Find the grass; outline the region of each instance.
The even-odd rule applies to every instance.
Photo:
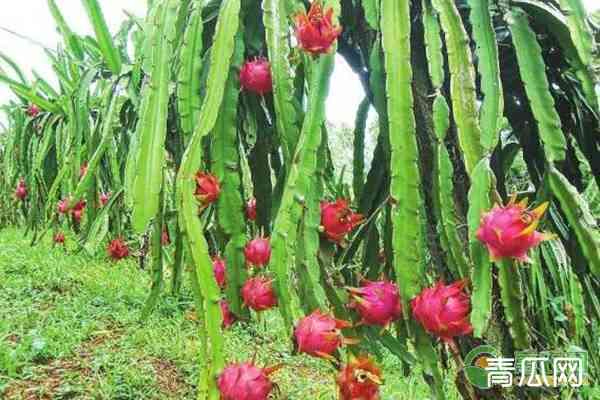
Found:
[[[21,230],[7,229],[0,232],[0,316],[0,398],[9,400],[32,399],[193,399],[199,369],[197,331],[201,328],[195,317],[191,298],[186,290],[180,297],[163,296],[148,321],[140,322],[140,314],[149,290],[150,280],[147,272],[141,271],[135,261],[125,261],[117,264],[52,247],[46,244],[32,248]],[[272,376],[278,387],[277,399],[335,399],[334,370],[326,361],[291,354],[289,334],[284,332],[277,313],[273,312],[262,316],[258,322],[237,324],[226,333],[226,358],[231,361],[250,359],[256,355],[258,365],[284,364],[284,368]],[[386,379],[382,399],[428,399],[429,391],[416,370],[409,376],[403,376],[400,361],[383,351],[382,365]]]

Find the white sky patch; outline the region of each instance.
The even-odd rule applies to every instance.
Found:
[[[61,40],[56,30],[54,21],[49,11],[46,0],[6,0],[0,15],[0,27],[12,30],[54,49]],[[337,56],[326,107],[328,121],[338,124],[353,124],[358,106],[365,95],[359,80],[342,58]],[[0,50],[13,59],[30,79],[32,69],[53,84],[57,82],[47,57],[42,48],[25,40],[16,37],[0,29]],[[112,35],[116,33],[120,25],[126,17],[122,10],[126,10],[138,16],[145,16],[146,0],[99,0]],[[80,1],[72,0],[55,0],[72,30],[81,35],[93,34],[86,14]],[[0,84],[0,104],[4,104],[10,99],[16,98],[4,84]],[[589,10],[600,9],[600,0],[582,0]],[[5,114],[0,111],[0,122],[6,122]]]

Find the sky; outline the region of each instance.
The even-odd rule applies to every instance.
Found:
[[[56,82],[47,58],[41,47],[30,42],[16,37],[1,29],[7,28],[53,49],[61,39],[55,28],[55,23],[49,11],[46,0],[11,0],[4,3],[0,15],[0,50],[14,60],[30,78],[32,69],[51,82]],[[336,61],[327,104],[327,117],[329,121],[338,124],[342,123],[353,124],[357,108],[364,95],[360,82],[340,56]],[[139,16],[145,16],[146,0],[99,0],[111,32],[115,34],[125,17],[124,10]],[[92,34],[92,29],[80,0],[56,0],[71,29],[79,34]],[[4,104],[15,95],[4,85],[0,83],[0,104]],[[582,0],[590,10],[600,9],[600,0]],[[0,122],[6,122],[4,114],[0,112]]]

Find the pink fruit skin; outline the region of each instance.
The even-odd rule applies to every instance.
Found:
[[[221,289],[225,288],[226,284],[226,264],[224,259],[218,256],[214,256],[212,260],[213,266],[213,270],[216,282]]]
[[[245,257],[247,264],[261,267],[265,265],[270,261],[271,253],[271,247],[269,239],[261,237],[257,237],[251,241],[247,243],[247,244],[244,250]]]
[[[316,55],[328,53],[333,43],[342,32],[341,26],[333,26],[333,9],[329,8],[324,14],[320,2],[313,2],[308,14],[301,14],[296,17],[296,27],[295,34],[301,48],[307,52]]]
[[[343,343],[343,336],[340,330],[351,325],[345,321],[342,321],[317,310],[299,321],[294,332],[294,338],[298,351],[319,357],[330,355],[336,351]]]
[[[53,238],[54,243],[59,244],[64,244],[65,240],[65,235],[61,232],[59,232],[55,234]]]
[[[168,246],[171,242],[171,241],[168,229],[165,227],[164,227],[161,233],[161,245],[164,246]]]
[[[18,200],[23,201],[28,197],[28,193],[26,185],[24,180],[20,179],[15,191],[15,196]]]
[[[114,261],[118,261],[125,258],[129,256],[129,249],[126,243],[120,238],[112,240],[109,244],[107,248],[107,252],[110,258]]]
[[[86,201],[81,200],[72,207],[71,212],[73,220],[76,224],[80,223],[84,210],[86,206]]]
[[[490,254],[490,258],[494,261],[502,259],[516,259],[523,262],[529,262],[527,253],[532,248],[536,247],[541,241],[549,239],[551,236],[534,230],[548,205],[544,204],[534,210],[529,210],[521,203],[510,203],[506,206],[496,205],[488,212],[482,216],[480,226],[476,233],[478,240],[485,244]]]
[[[266,400],[274,387],[268,376],[268,371],[257,367],[250,363],[245,363],[231,364],[225,368],[219,376],[217,383],[221,396],[221,400]]]
[[[256,311],[263,311],[271,308],[277,305],[277,299],[272,286],[272,280],[265,277],[255,277],[247,280],[241,291],[242,297],[245,305]]]
[[[100,202],[101,206],[105,206],[108,202],[110,199],[110,193],[101,193],[99,197]]]
[[[265,58],[259,57],[254,60],[245,62],[240,72],[240,84],[243,89],[259,95],[261,96],[272,91],[273,88],[270,63]]]
[[[216,201],[218,198],[221,190],[219,181],[215,176],[209,173],[198,171],[195,176],[196,184],[196,188],[195,195],[199,202],[206,206]]]
[[[67,199],[63,199],[59,201],[57,207],[57,211],[58,213],[63,215],[69,212],[69,202]]]
[[[324,233],[329,240],[338,243],[342,241],[344,237],[363,221],[363,215],[355,213],[350,210],[347,199],[339,199],[335,202],[321,202],[321,225]]]
[[[411,305],[414,318],[423,326],[425,330],[446,342],[452,342],[453,338],[457,336],[469,335],[474,330],[469,321],[470,313],[470,298],[464,290],[465,281],[457,281],[450,285],[445,285],[439,281],[434,287],[424,289],[417,297],[412,300]]]
[[[355,308],[362,318],[361,322],[369,325],[386,326],[391,322],[400,318],[402,314],[402,308],[398,289],[396,285],[389,281],[381,280],[383,281],[365,281],[361,288],[350,288],[349,290],[353,299],[351,307]]]
[[[255,221],[257,217],[256,202],[256,198],[252,198],[247,202],[246,207],[246,211],[245,209],[247,219],[251,221]]]
[[[228,302],[226,300],[221,300],[220,303],[219,302],[222,314],[222,326],[224,329],[228,328],[234,324],[236,320],[234,315],[231,313]]]
[[[37,116],[40,112],[40,109],[34,104],[30,104],[27,109],[27,114],[28,116],[33,118]]]

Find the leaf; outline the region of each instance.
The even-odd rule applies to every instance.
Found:
[[[179,56],[179,61],[180,67],[178,73],[177,100],[177,104],[181,128],[185,135],[191,135],[195,126],[201,106],[201,93],[200,95],[203,44],[202,42],[203,26],[202,15],[203,5],[204,1],[194,1],[192,10],[185,30],[183,42]]]
[[[115,75],[119,75],[122,67],[122,63],[120,55],[116,48],[109,31],[100,6],[96,0],[82,0],[83,5],[87,13],[95,33],[98,44],[101,51],[108,66]]]
[[[508,22],[517,56],[521,78],[525,86],[525,90],[534,116],[536,120],[540,136],[544,146],[544,151],[549,161],[556,161],[565,160],[566,142],[561,129],[561,120],[555,108],[554,100],[549,90],[549,83],[545,73],[546,67],[541,53],[541,49],[534,32],[530,27],[526,15],[521,9],[514,8],[504,16]]]
[[[382,18],[381,23],[382,43],[385,56],[386,86],[388,103],[389,135],[391,146],[391,178],[390,195],[392,199],[393,245],[393,260],[396,277],[403,300],[404,309],[408,309],[408,300],[419,293],[424,275],[422,254],[424,242],[421,236],[421,213],[420,174],[418,166],[418,155],[416,137],[416,125],[413,112],[412,73],[410,58],[410,23],[408,3],[389,0],[383,0],[382,5]]]
[[[498,261],[498,278],[500,289],[502,303],[504,307],[504,312],[514,344],[515,348],[522,350],[529,348],[531,346],[529,333],[530,329],[527,324],[527,318],[524,311],[522,285],[521,276],[516,262],[509,260]]]
[[[59,31],[63,37],[65,43],[72,53],[77,59],[82,60],[84,56],[82,47],[78,37],[73,33],[67,24],[57,5],[56,4],[55,0],[48,0],[48,5],[51,13],[57,25]]]
[[[481,144],[481,131],[479,125],[475,81],[475,73],[471,51],[468,45],[469,39],[459,13],[453,0],[432,0],[433,6],[438,13],[445,36],[448,55],[448,61],[450,72],[450,89],[454,119],[460,147],[462,151],[467,172],[470,176],[473,170],[483,155],[484,150]]]
[[[550,166],[548,177],[551,190],[554,195],[557,199],[565,215],[570,226],[574,231],[580,248],[590,269],[596,276],[600,276],[600,234],[598,227],[594,218],[589,211],[589,207],[585,200],[573,185],[553,166]]]
[[[132,225],[135,231],[140,232],[144,231],[152,219],[156,216],[159,206],[159,196],[162,189],[162,174],[165,156],[164,146],[167,128],[168,104],[169,100],[170,64],[174,52],[173,47],[178,0],[167,0],[158,6],[153,34],[152,68],[149,72],[150,76],[145,84],[143,104],[139,121],[140,127],[136,171],[132,194],[133,204]]]
[[[474,41],[476,45],[475,52],[477,56],[479,73],[481,80],[481,90],[483,94],[483,99],[480,111],[481,137],[481,144],[488,152],[492,152],[498,143],[503,114],[503,97],[502,84],[500,79],[499,58],[495,32],[490,11],[490,0],[469,0],[470,12],[470,19]]]
[[[318,206],[315,199],[306,193],[314,188],[313,176],[316,172],[317,166],[317,154],[321,141],[322,125],[324,121],[325,101],[328,89],[330,76],[333,69],[333,54],[328,54],[320,57],[313,66],[310,85],[308,107],[294,157],[290,167],[280,206],[276,216],[272,236],[272,264],[276,279],[275,283],[279,302],[279,307],[287,328],[291,330],[293,317],[292,298],[291,294],[295,293],[290,281],[290,273],[288,266],[294,259],[298,225],[300,222],[301,214],[304,209]]]
[[[246,219],[243,212],[245,203],[242,195],[240,158],[237,127],[237,116],[239,92],[239,68],[242,62],[244,53],[242,36],[238,35],[230,69],[229,78],[225,87],[224,96],[219,115],[215,125],[211,144],[212,170],[221,185],[221,192],[218,200],[217,209],[218,222],[224,234],[226,264],[227,268],[227,296],[232,312],[237,315],[241,315],[242,307],[240,296],[241,289],[246,279],[246,268],[243,250],[246,242]]]
[[[263,0],[263,18],[273,80],[273,98],[276,115],[275,122],[282,145],[285,164],[290,163],[300,133],[298,127],[296,108],[293,102],[293,87],[289,60],[290,50],[288,42],[289,31],[288,20],[285,8],[285,0]]]
[[[111,90],[112,98],[103,122],[101,136],[97,148],[88,162],[88,171],[76,187],[73,197],[75,201],[79,201],[83,195],[90,187],[95,179],[97,179],[97,170],[104,155],[109,145],[113,136],[114,126],[118,116],[118,114],[125,99],[119,96],[116,91]]]
[[[354,151],[353,164],[353,186],[355,198],[360,198],[364,184],[365,154],[365,133],[368,114],[370,106],[370,102],[368,98],[365,98],[360,104],[357,113],[354,134],[354,140],[353,147]]]
[[[479,227],[482,215],[492,208],[492,194],[495,189],[495,179],[494,174],[490,167],[490,162],[488,158],[484,158],[476,165],[471,178],[471,187],[468,194],[469,205],[468,214],[469,236],[469,246],[473,269],[471,273],[471,279],[473,287],[472,300],[471,322],[474,328],[474,337],[482,337],[486,330],[492,313],[492,269],[493,265],[490,261],[490,257],[486,248],[476,237],[476,233]]]
[[[214,128],[223,100],[228,74],[223,74],[223,70],[228,72],[234,50],[235,37],[240,23],[240,0],[225,0],[221,7],[215,31],[214,42],[211,52],[209,73],[206,92],[196,128],[185,151],[177,177],[177,188],[176,203],[179,210],[179,220],[193,260],[192,279],[205,301],[205,323],[207,335],[210,341],[210,363],[201,375],[205,378],[201,384],[208,387],[208,400],[218,400],[220,396],[216,384],[216,376],[224,366],[223,337],[221,329],[222,317],[219,303],[220,293],[213,272],[202,224],[198,217],[198,206],[194,196],[195,186],[194,175],[202,160],[202,139]]]

